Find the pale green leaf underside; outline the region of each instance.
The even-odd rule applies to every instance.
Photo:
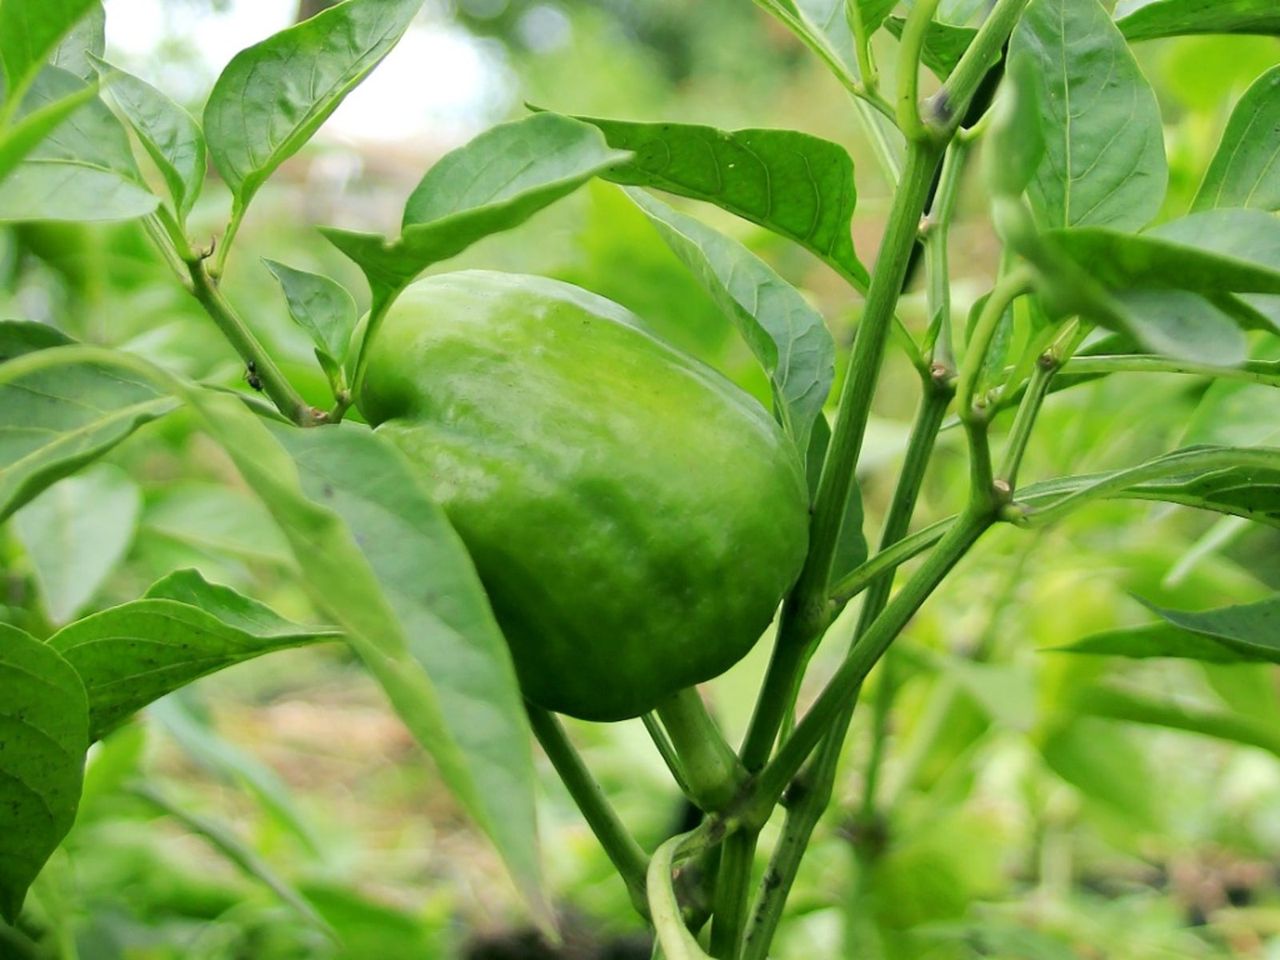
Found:
[[[1152,220],[1164,199],[1168,175],[1161,118],[1156,99],[1124,39],[1098,0],[1032,0],[1010,42],[1010,57],[1029,57],[1035,65],[1033,91],[1043,122],[1047,154],[1027,191],[1038,222],[1045,228],[1090,225],[1136,230]]]
[[[33,353],[0,365],[0,521],[40,493],[43,489],[107,452],[140,426],[175,409],[177,401],[148,382],[118,368],[95,364],[80,364],[52,367],[43,362],[42,353]]]
[[[32,565],[45,610],[55,626],[66,623],[91,600],[125,554],[133,540],[141,508],[141,494],[136,484],[121,469],[104,463],[54,484],[13,516],[13,529]]]
[[[1194,211],[1227,207],[1244,207],[1272,211],[1280,210],[1280,65],[1264,74],[1253,84],[1236,105],[1216,153],[1207,170],[1192,207]]]
[[[778,417],[801,453],[809,450],[809,434],[821,412],[834,375],[834,343],[821,315],[789,284],[741,244],[634,188],[627,192],[651,220],[669,246],[701,281],[737,328],[771,379]]]
[[[1119,27],[1128,40],[1138,41],[1201,33],[1280,34],[1280,9],[1273,0],[1142,0],[1127,2],[1122,1],[1115,9]]]

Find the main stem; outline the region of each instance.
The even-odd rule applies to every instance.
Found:
[[[832,795],[838,760],[858,696],[855,692],[823,742],[818,754],[792,788],[782,836],[775,852],[744,943],[743,960],[763,960],[781,919],[782,911],[811,836]],[[893,546],[906,536],[932,452],[953,392],[944,370],[926,384],[924,397],[913,427],[905,461],[881,537],[881,551]],[[875,579],[868,588],[854,636],[855,644],[886,606],[894,577],[892,568]]]
[[[810,528],[810,550],[804,567],[783,608],[778,638],[741,752],[742,762],[750,774],[767,763],[788,706],[791,693],[814,643],[829,623],[831,606],[828,595],[830,568],[846,507],[853,493],[854,473],[865,435],[873,397],[900,292],[932,183],[943,155],[943,147],[929,140],[910,144],[855,340],[831,441],[814,502]],[[719,870],[712,935],[712,954],[718,957],[736,956],[747,911],[747,893],[758,832],[744,828],[728,840]]]
[[[902,284],[933,178],[942,157],[942,149],[931,142],[911,144],[855,339],[828,454],[823,467],[811,517],[809,554],[803,569],[784,606],[777,644],[740,754],[749,773],[761,768],[771,751],[789,701],[789,692],[815,640],[829,622],[828,583],[830,568],[846,507],[853,492],[854,471],[864,439],[872,400]]]

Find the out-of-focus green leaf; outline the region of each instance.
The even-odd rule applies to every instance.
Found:
[[[221,73],[205,107],[203,125],[212,159],[234,195],[236,205],[241,212],[278,165],[301,148],[348,95],[393,48],[420,8],[422,0],[348,0],[238,53]]]
[[[641,192],[632,190],[630,196],[651,220],[668,245],[685,262],[726,312],[771,379],[777,415],[800,451],[808,451],[810,430],[822,411],[834,374],[834,344],[822,318],[791,285],[742,245],[694,219]]]
[[[768,129],[725,131],[702,125],[667,123],[638,123],[587,117],[576,118],[600,128],[611,147],[633,153],[631,159],[608,168],[601,176],[619,184],[652,188],[711,203],[797,242],[864,289],[869,276],[853,250],[850,224],[857,202],[853,163],[846,151],[835,143],[797,131]]]
[[[95,2],[88,11],[63,38],[48,59],[51,64],[87,80],[93,79],[95,70],[90,58],[103,56],[105,48],[105,31],[106,21],[105,10],[101,2]]]
[[[1236,104],[1216,153],[1208,168],[1192,206],[1193,211],[1224,207],[1250,207],[1270,211],[1280,210],[1280,115],[1280,65],[1260,76]]]
[[[336,619],[415,737],[431,752],[442,775],[464,807],[495,842],[530,906],[547,922],[533,812],[533,772],[531,752],[513,667],[468,555],[438,507],[427,498],[401,455],[371,432],[357,428],[289,432],[292,457],[262,424],[235,399],[214,392],[183,388],[210,433],[221,444],[287,536],[306,585],[318,604]]]
[[[62,480],[23,507],[13,518],[13,528],[31,563],[49,621],[59,626],[71,620],[95,595],[131,545],[141,509],[141,494],[136,484],[121,469],[103,464]]]
[[[177,401],[154,385],[117,368],[89,362],[67,363],[51,357],[56,351],[43,350],[0,364],[0,521],[51,485],[110,450],[141,426],[177,408]]]
[[[44,323],[15,320],[0,321],[0,364],[24,354],[53,347],[67,345],[74,342],[56,328]]]
[[[1102,804],[1116,815],[1142,828],[1154,829],[1160,821],[1157,786],[1160,781],[1153,776],[1146,755],[1119,730],[1099,719],[1087,716],[1078,716],[1050,731],[1041,741],[1041,753],[1050,768],[1086,796]]]
[[[10,625],[0,623],[0,866],[0,916],[12,923],[20,912],[27,889],[73,824],[80,795],[85,754],[88,748],[88,713],[84,688],[74,669],[53,649]]]
[[[292,562],[289,547],[268,512],[252,496],[232,487],[215,484],[187,482],[170,484],[149,497],[141,520],[144,533],[166,539],[196,553],[283,566]]]
[[[97,0],[5,0],[0,6],[0,66],[3,70],[6,111],[11,113],[23,99],[29,84],[58,46],[82,18],[99,5]]]
[[[1231,33],[1280,34],[1280,11],[1272,0],[1121,0],[1115,12],[1119,28],[1128,40],[1137,41],[1197,33]]]
[[[1010,40],[1009,59],[1025,57],[1035,64],[1032,93],[1043,121],[1046,155],[1028,191],[1037,222],[1043,227],[1110,226],[1120,230],[1138,229],[1152,220],[1163,202],[1168,176],[1161,117],[1155,96],[1123,38],[1099,0],[1032,0]]]

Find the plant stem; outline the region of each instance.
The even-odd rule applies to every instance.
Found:
[[[959,370],[956,391],[958,412],[962,418],[970,414],[975,404],[976,389],[984,368],[987,353],[1006,311],[1015,300],[1032,289],[1033,276],[1028,268],[1015,268],[999,280],[989,295],[980,312],[971,337],[965,347],[964,358]]]
[[[678,692],[658,705],[656,709],[671,740],[690,791],[689,798],[706,812],[719,812],[736,796],[745,780],[745,771],[710,716],[696,688],[688,687]]]
[[[949,233],[957,199],[959,185],[973,146],[967,141],[957,139],[949,146],[944,160],[938,189],[929,214],[925,241],[926,263],[929,281],[930,335],[924,345],[925,351],[931,353],[935,362],[946,368],[955,368],[953,326],[950,290],[949,255]]]
[[[914,575],[868,628],[791,735],[756,779],[741,811],[743,823],[761,824],[814,748],[836,721],[867,675],[908,622],[952,569],[995,519],[995,513],[970,509],[963,514]]]
[[[870,44],[870,34],[866,28],[860,0],[845,0],[846,19],[854,38],[855,56],[857,61],[863,87],[869,94],[876,93],[879,83],[879,77]]]
[[[285,417],[299,426],[313,426],[327,422],[327,415],[306,403],[293,387],[252,332],[225,298],[207,269],[205,257],[192,249],[181,227],[166,208],[162,206],[143,222],[148,235],[159,252],[184,282],[188,290],[202,306],[237,353],[261,383],[263,390]]]
[[[646,892],[658,941],[667,960],[711,960],[685,925],[680,909],[673,882],[673,871],[678,860],[691,856],[707,846],[708,840],[702,827],[690,832],[672,837],[659,846],[648,866],[646,877]]]
[[[784,605],[779,636],[741,753],[743,762],[749,773],[761,768],[773,747],[797,675],[808,656],[811,645],[829,621],[828,583],[830,568],[846,505],[853,492],[853,472],[860,452],[892,318],[933,176],[941,160],[942,150],[933,144],[912,144],[908,151],[906,168],[895,199],[850,360],[828,454],[822,470],[811,522],[809,555],[797,583]]]
[[[286,417],[299,426],[313,426],[326,422],[326,415],[306,402],[296,391],[254,335],[225,298],[206,269],[205,261],[197,256],[186,262],[192,293],[239,355],[254,372],[266,393]]]
[[[1114,373],[1168,373],[1236,380],[1280,387],[1280,361],[1248,361],[1237,367],[1224,367],[1154,356],[1128,355],[1100,355],[1072,358],[1067,363],[1066,371],[1073,375],[1108,375]]]
[[[555,716],[545,709],[526,703],[532,729],[548,758],[625,884],[633,905],[642,916],[649,916],[649,904],[646,893],[646,874],[648,859],[628,830],[621,822]]]
[[[642,715],[642,722],[645,728],[682,794],[688,796],[690,791],[681,762],[670,739],[656,714],[651,711]]]
[[[878,552],[869,560],[852,571],[831,587],[832,600],[841,607],[857,596],[874,581],[933,546],[942,539],[954,521],[954,517],[938,521]]]
[[[1017,475],[1041,407],[1048,393],[1053,377],[1060,368],[1061,362],[1052,351],[1045,351],[1038,359],[1031,375],[1007,442],[1005,455],[997,475],[1011,493],[1016,489]]]
[[[810,838],[831,798],[837,766],[857,697],[855,691],[823,741],[821,749],[805,771],[791,786],[782,836],[776,848],[745,939],[743,960],[764,960]],[[904,540],[943,419],[952,397],[952,388],[944,370],[925,383],[924,399],[917,413],[904,463],[881,537],[881,557]],[[870,585],[854,636],[856,644],[885,608],[893,579],[891,566],[868,578]],[[874,764],[869,776],[874,777]]]
[[[910,143],[929,140],[933,133],[921,123],[918,88],[921,57],[927,33],[940,0],[917,0],[908,16],[900,38],[897,67],[897,80],[898,100],[896,114],[898,125]]]
[[[931,125],[940,134],[953,135],[963,121],[970,102],[977,91],[991,66],[995,63],[1029,0],[996,0],[995,4],[957,65],[939,91],[929,99],[927,109]]]
[[[228,225],[219,244],[214,265],[210,272],[213,277],[219,279],[224,275],[226,263],[232,246],[244,217],[246,209],[237,198],[233,201],[232,210]]]

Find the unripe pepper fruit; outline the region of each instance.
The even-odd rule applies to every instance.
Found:
[[[636,717],[679,689],[713,678],[738,661],[757,641],[801,567],[807,547],[807,495],[801,466],[793,445],[759,403],[714,371],[643,331],[626,309],[576,287],[544,278],[480,271],[433,276],[410,287],[390,309],[371,344],[356,402],[365,419],[417,464],[427,491],[444,509],[468,547],[510,648],[524,695],[545,708],[592,721]]]

